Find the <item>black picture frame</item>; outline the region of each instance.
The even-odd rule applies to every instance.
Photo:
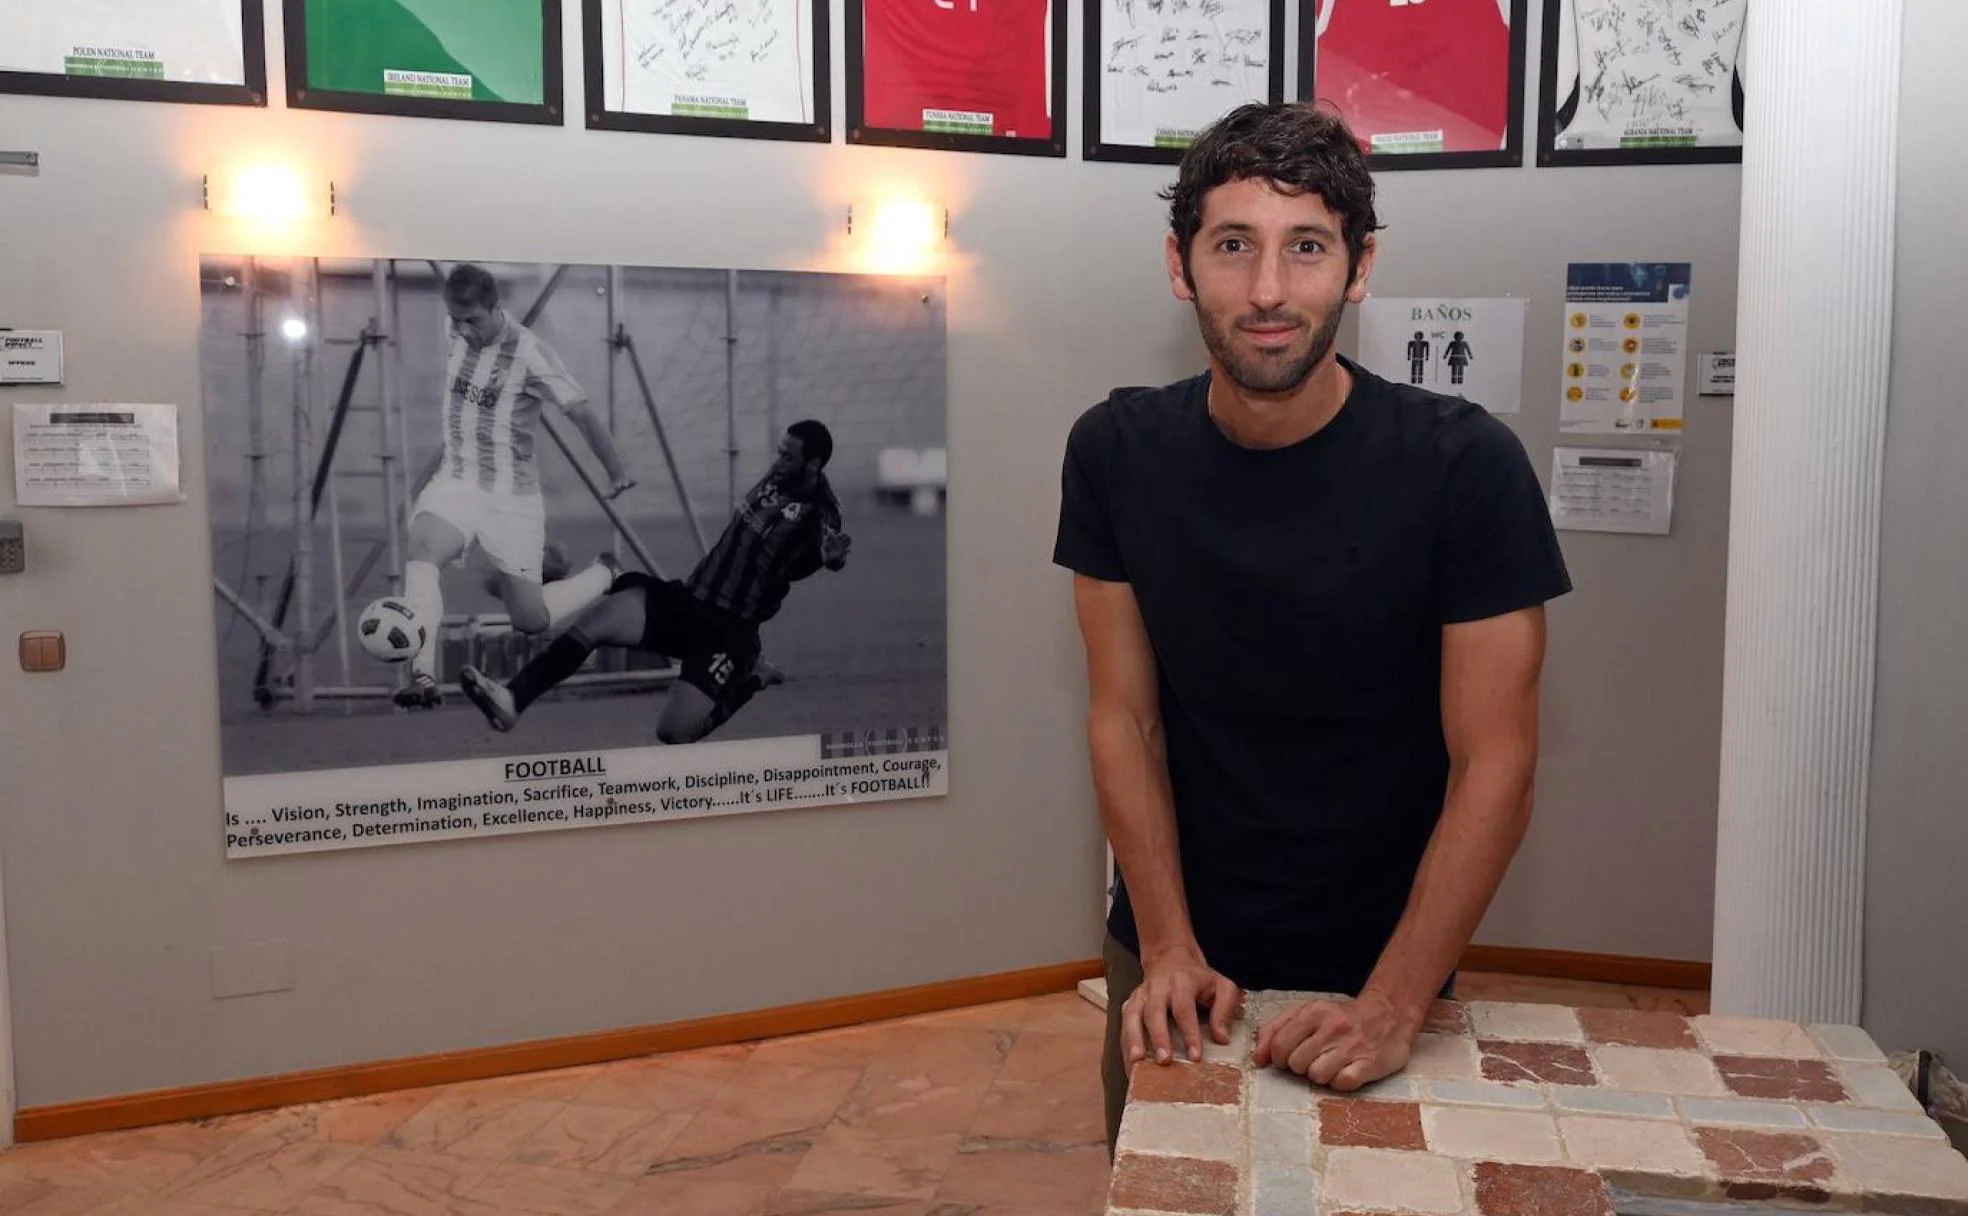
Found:
[[[417,118],[550,125],[564,125],[564,59],[561,0],[539,0],[542,13],[542,102],[537,104],[406,97],[312,88],[308,73],[306,0],[283,0],[288,107],[295,109]]]
[[[1083,0],[1083,99],[1084,118],[1082,156],[1086,161],[1174,166],[1180,163],[1185,150],[1108,142],[1101,135],[1101,7],[1104,0]],[[1267,40],[1267,101],[1275,104],[1283,100],[1285,87],[1286,19],[1286,0],[1268,0],[1267,12],[1270,28]]]
[[[268,103],[265,24],[262,0],[240,0],[242,20],[242,84],[224,84],[73,76],[27,71],[0,71],[0,93],[163,103],[265,107]]]
[[[808,0],[812,30],[812,73],[815,122],[805,123],[662,115],[608,109],[606,102],[607,85],[602,44],[602,5],[606,0],[582,0],[586,126],[590,129],[628,132],[827,143],[833,138],[830,6],[827,0]]]
[[[1528,0],[1512,0],[1510,20],[1508,107],[1505,145],[1502,149],[1407,153],[1365,153],[1372,172],[1447,169],[1518,168],[1524,164],[1525,124],[1525,95],[1527,60]],[[1297,94],[1301,100],[1316,98],[1316,49],[1318,0],[1300,0],[1299,15],[1300,25]]]
[[[872,127],[866,121],[865,88],[865,0],[845,0],[846,144],[960,152],[1062,158],[1066,155],[1068,14],[1066,6],[1072,0],[1049,0],[1050,39],[1049,90],[1051,129],[1047,138],[1008,137]]]
[[[1539,90],[1538,141],[1535,163],[1540,167],[1697,164],[1741,164],[1742,145],[1719,145],[1689,148],[1601,149],[1561,149],[1556,147],[1559,112],[1576,95],[1576,86],[1563,102],[1557,97],[1559,34],[1565,0],[1544,0]],[[1739,73],[1732,79],[1732,108],[1739,125],[1744,121],[1745,98]]]

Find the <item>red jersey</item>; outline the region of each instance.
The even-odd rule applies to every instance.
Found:
[[[931,130],[1042,139],[1051,137],[1047,84],[1049,0],[864,0],[864,121],[873,128]]]
[[[1332,14],[1324,32],[1318,36],[1314,80],[1316,96],[1335,104],[1369,151],[1488,151],[1503,148],[1508,128],[1510,31],[1496,0],[1326,0]]]

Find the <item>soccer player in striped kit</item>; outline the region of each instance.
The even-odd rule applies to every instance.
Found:
[[[832,436],[823,423],[806,419],[787,428],[768,473],[745,495],[719,539],[685,580],[664,580],[635,570],[618,575],[606,597],[589,609],[505,685],[468,666],[460,670],[460,685],[496,730],[509,731],[531,702],[578,670],[597,646],[608,645],[670,655],[681,662],[680,678],[668,691],[657,727],[657,738],[668,745],[698,741],[726,721],[759,690],[784,680],[782,672],[761,657],[759,628],[778,613],[793,583],[824,570],[842,570],[850,547],[837,499],[823,471],[832,454]]]
[[[551,403],[579,430],[606,470],[612,499],[634,485],[607,430],[586,406],[586,394],[568,373],[554,349],[502,309],[496,280],[486,269],[469,263],[456,266],[445,280],[443,295],[453,335],[447,364],[441,463],[414,503],[403,594],[428,626],[424,645],[412,662],[409,683],[395,694],[395,703],[406,708],[430,708],[442,703],[434,672],[443,601],[439,569],[458,560],[476,542],[499,574],[499,593],[515,630],[537,635],[567,620],[605,595],[617,571],[605,557],[574,576],[543,585],[545,514],[535,453],[542,404]]]

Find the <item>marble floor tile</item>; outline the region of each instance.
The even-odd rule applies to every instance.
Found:
[[[0,1193],[17,1182],[36,1182],[69,1189],[92,1189],[115,1193],[157,1193],[239,1141],[239,1133],[181,1124],[111,1133],[21,1146],[0,1155]]]
[[[247,1209],[224,1207],[154,1196],[124,1196],[109,1197],[96,1205],[74,1209],[85,1216],[245,1216]],[[54,1216],[58,1209],[37,1207],[21,1209],[19,1216]],[[0,1208],[12,1216],[13,1209]]]
[[[825,1124],[863,1078],[862,1070],[850,1068],[820,1068],[763,1061],[754,1058],[736,1073],[705,1109],[706,1113],[736,1118],[786,1122],[797,1126]]]
[[[924,1200],[854,1193],[817,1192],[788,1187],[776,1193],[767,1203],[762,1216],[954,1216],[948,1207]],[[972,1216],[971,1210],[964,1208],[962,1216]]]
[[[168,1197],[193,1202],[263,1211],[286,1212],[317,1186],[324,1184],[363,1155],[365,1148],[314,1141],[287,1142],[247,1137],[202,1164],[172,1186]]]
[[[126,1210],[134,1212],[146,1210],[147,1206],[159,1202],[157,1195],[137,1195],[96,1187],[66,1187],[34,1180],[24,1180],[0,1187],[0,1212],[12,1216],[87,1216],[113,1204],[126,1204]]]
[[[898,1022],[899,1026],[947,1029],[979,1029],[1015,1032],[1024,1029],[1031,1013],[1031,1001],[1020,999],[909,1017]]]
[[[1018,1029],[1023,1033],[1045,1033],[1097,1038],[1104,1035],[1106,1014],[1074,992],[1054,994],[1031,999],[1026,1019]]]
[[[633,1181],[586,1172],[543,1168],[509,1162],[496,1168],[470,1190],[469,1198],[502,1212],[533,1213],[543,1216],[576,1216],[604,1213],[624,1198],[633,1187]]]
[[[762,1184],[776,1187],[785,1185],[824,1129],[820,1126],[788,1127],[783,1124],[707,1113],[694,1117],[645,1172],[648,1177],[679,1177],[699,1181],[720,1181]]]
[[[869,1065],[837,1113],[842,1122],[880,1134],[935,1134],[964,1131],[972,1124],[1016,1043],[1012,1032],[975,1029],[908,1027],[899,1028],[880,1054]]]
[[[364,1216],[379,1212],[402,1216],[451,1213],[478,1206],[468,1198],[470,1191],[494,1170],[493,1163],[426,1153],[372,1147],[325,1182],[317,1184],[290,1208],[301,1216]]]
[[[907,1026],[898,1028],[883,1049],[868,1065],[870,1071],[888,1075],[973,1076],[981,1073],[995,1077],[1017,1042],[1017,1032],[991,1029]]]
[[[776,1192],[775,1186],[743,1182],[695,1179],[683,1177],[650,1177],[637,1182],[626,1195],[607,1211],[606,1216],[762,1216],[766,1205]]]
[[[571,1100],[605,1071],[608,1064],[593,1065],[492,1078],[455,1084],[449,1088],[452,1093],[559,1102]]]
[[[1034,1083],[1070,1087],[1083,1080],[1089,1056],[1089,1045],[1084,1037],[1028,1029],[1020,1034],[996,1075],[997,1081]]]
[[[442,1087],[407,1090],[365,1097],[309,1104],[200,1121],[198,1126],[289,1141],[316,1140],[342,1144],[371,1145],[432,1103],[445,1092]]]
[[[1089,1062],[1082,1067],[1082,1075],[1054,1084],[1000,1080],[992,1085],[966,1131],[974,1136],[996,1139],[1023,1139],[1079,1143],[1101,1142],[1105,1134],[1104,1100],[1097,1081],[1096,1065]]]
[[[939,1186],[936,1199],[956,1202],[1006,1206],[1059,1205],[1073,1207],[1091,1204],[1107,1189],[1108,1159],[1104,1143],[1086,1146],[1031,1146],[1023,1142],[1004,1143],[972,1139],[964,1142]]]
[[[583,1103],[616,1107],[639,1107],[669,1113],[695,1114],[710,1105],[731,1078],[739,1072],[752,1054],[749,1049],[648,1057],[615,1062],[602,1069],[571,1099]]]
[[[477,1160],[504,1161],[560,1111],[564,1103],[453,1093],[446,1093],[383,1137],[380,1143],[385,1147],[410,1151],[431,1152]]]
[[[517,1149],[512,1161],[537,1167],[582,1170],[632,1178],[641,1176],[662,1154],[693,1117],[688,1115],[570,1103]]]
[[[820,1068],[865,1068],[880,1052],[891,1036],[892,1030],[888,1023],[821,1032],[765,1041],[754,1046],[752,1058],[763,1063],[792,1064]]]
[[[787,1188],[816,1192],[926,1199],[933,1196],[956,1155],[962,1137],[955,1133],[921,1136],[882,1136],[860,1129],[841,1126],[827,1128],[815,1141],[787,1183]]]

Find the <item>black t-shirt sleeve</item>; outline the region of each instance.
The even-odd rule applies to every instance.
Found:
[[[1127,582],[1127,573],[1114,535],[1111,490],[1108,476],[1112,422],[1105,403],[1085,411],[1070,430],[1062,467],[1062,495],[1053,559],[1055,563],[1092,578],[1110,582]]]
[[[1533,467],[1519,439],[1505,424],[1478,408],[1451,424],[1460,433],[1448,452],[1437,544],[1438,610],[1442,624],[1480,620],[1537,605],[1570,592],[1572,586],[1546,500]]]

